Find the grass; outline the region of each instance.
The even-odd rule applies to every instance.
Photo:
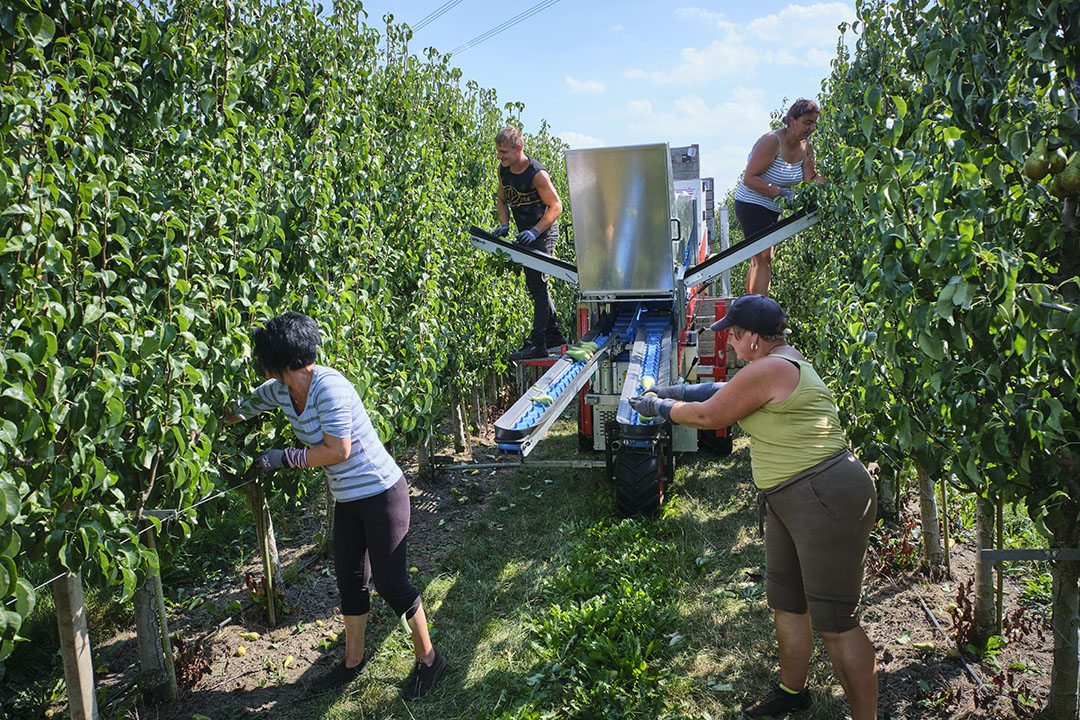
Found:
[[[545,718],[721,718],[735,715],[747,697],[767,692],[777,675],[775,644],[762,581],[764,553],[757,529],[747,443],[742,438],[728,459],[697,455],[681,458],[673,494],[659,518],[617,520],[613,500],[600,471],[523,470],[509,480],[500,498],[477,517],[460,546],[448,555],[438,575],[419,578],[437,646],[451,659],[450,671],[434,695],[407,705],[398,698],[400,685],[413,660],[407,636],[397,628],[368,644],[373,657],[366,675],[346,694],[283,712],[282,717],[422,719],[479,718],[522,720]],[[821,648],[812,663],[811,681],[820,692],[807,720],[843,717],[846,706]],[[543,457],[577,457],[574,427],[560,424],[536,451]]]

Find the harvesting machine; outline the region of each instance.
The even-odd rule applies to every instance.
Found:
[[[513,261],[575,285],[579,289],[578,342],[566,354],[543,361],[548,370],[494,423],[499,451],[527,456],[566,409],[577,401],[581,447],[604,452],[606,472],[613,485],[618,511],[624,515],[656,511],[663,502],[665,487],[674,475],[674,452],[695,452],[703,445],[722,454],[731,451],[729,431],[700,431],[658,419],[642,418],[627,402],[654,382],[658,385],[727,379],[726,330],[707,353],[699,354],[694,320],[704,300],[704,291],[728,269],[818,221],[816,213],[802,211],[731,247],[709,257],[701,181],[673,181],[668,144],[647,145],[565,151],[577,264],[571,264],[494,237],[480,228],[471,227],[471,241],[478,249],[508,255]],[[723,316],[724,303],[713,298],[716,319]]]

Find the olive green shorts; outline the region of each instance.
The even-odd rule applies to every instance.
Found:
[[[767,600],[771,608],[798,614],[809,612],[813,628],[820,632],[841,633],[859,626],[858,613],[865,557],[870,531],[876,521],[876,493],[873,481],[865,468],[854,455],[845,450],[798,474],[782,484],[763,492],[767,507],[765,528]]]

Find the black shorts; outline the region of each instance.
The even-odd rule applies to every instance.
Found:
[[[734,205],[735,213],[745,239],[776,223],[779,219],[780,213],[758,204],[735,200]]]

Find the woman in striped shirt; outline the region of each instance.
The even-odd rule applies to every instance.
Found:
[[[778,222],[781,209],[777,199],[782,197],[790,201],[794,197],[790,188],[802,182],[825,182],[825,178],[817,173],[814,162],[814,150],[808,138],[815,128],[820,115],[820,107],[811,100],[801,99],[793,103],[784,117],[784,126],[759,138],[751,151],[743,178],[734,196],[735,213],[745,239]],[[746,284],[746,293],[768,295],[771,277],[771,269],[775,248],[771,247],[752,257]]]
[[[354,386],[336,369],[315,364],[321,334],[313,318],[294,311],[272,318],[253,333],[255,358],[268,380],[255,389],[227,422],[246,420],[268,410],[282,409],[299,441],[299,447],[266,450],[256,461],[264,473],[286,468],[323,468],[335,502],[333,550],[346,634],[345,655],[341,663],[315,681],[313,689],[320,692],[342,687],[356,678],[366,668],[365,631],[370,608],[370,580],[397,616],[403,618],[411,632],[416,662],[401,695],[407,700],[430,693],[444,673],[448,661],[433,648],[419,593],[410,581],[406,561],[406,541],[410,517],[409,488],[400,467],[382,445]]]

